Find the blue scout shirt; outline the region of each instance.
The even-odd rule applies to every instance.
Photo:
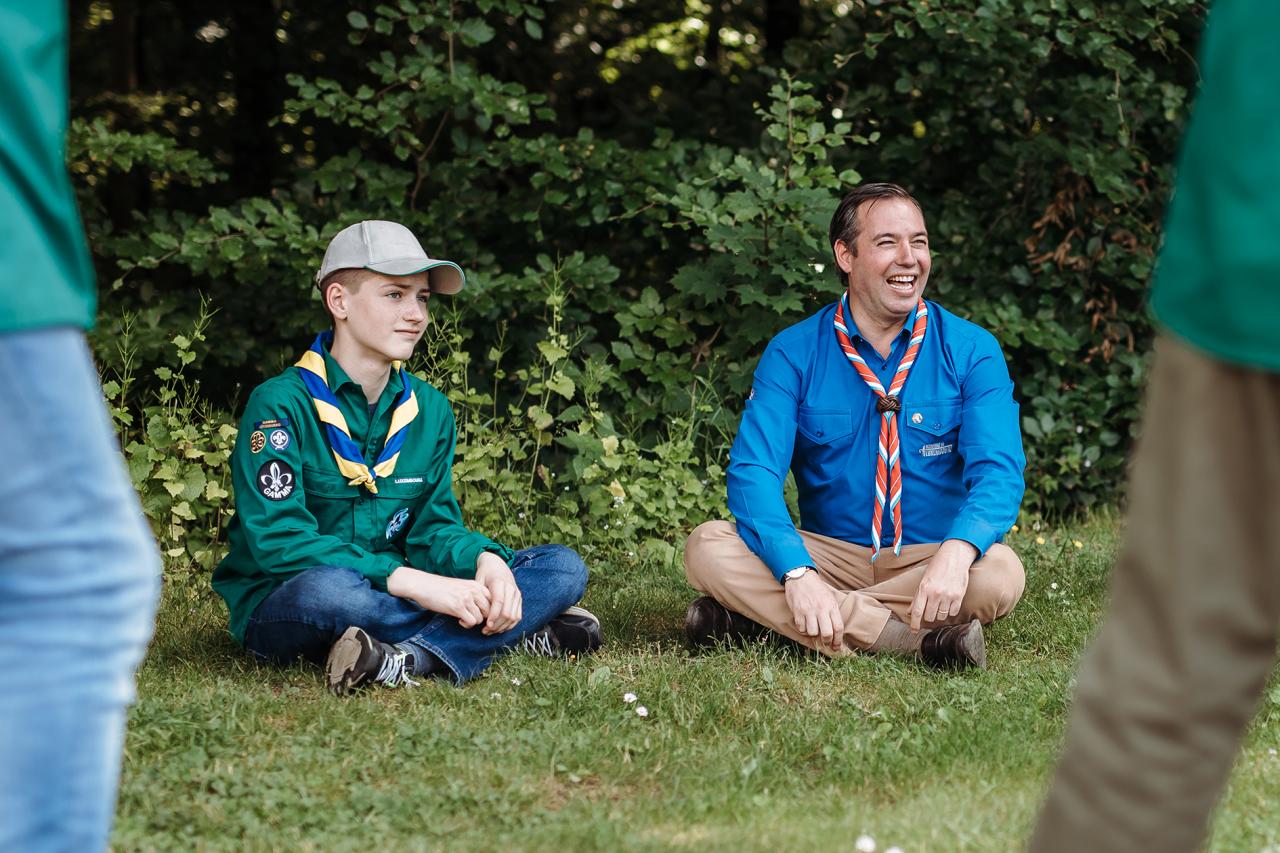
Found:
[[[743,539],[779,579],[792,568],[814,564],[786,508],[782,489],[789,466],[797,481],[802,529],[870,547],[880,417],[875,410],[876,397],[839,348],[833,325],[836,302],[815,315],[781,332],[770,342],[755,371],[754,382],[731,453],[727,475],[728,504]],[[929,325],[919,355],[902,390],[900,414],[903,544],[931,543],[953,538],[973,543],[981,555],[1013,525],[1024,490],[1024,456],[1012,383],[999,344],[989,332],[929,302]],[[915,316],[913,312],[884,360],[859,333],[852,336],[854,345],[887,389],[907,346]],[[885,507],[881,546],[892,551],[894,532],[891,512]]]

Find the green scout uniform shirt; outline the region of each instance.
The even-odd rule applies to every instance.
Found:
[[[402,380],[409,382],[420,406],[391,476],[377,479],[377,494],[349,485],[337,467],[321,422],[297,369],[290,368],[256,388],[246,406],[231,461],[236,511],[228,529],[229,553],[213,573],[213,587],[226,601],[230,614],[230,631],[242,644],[249,616],[270,593],[299,572],[318,566],[343,566],[359,572],[384,591],[387,576],[402,564],[441,575],[473,578],[477,556],[488,550],[510,561],[512,550],[464,527],[452,489],[451,477],[457,430],[447,398],[433,387],[405,371],[392,374],[371,415],[362,388],[325,352],[326,372],[354,442],[362,448],[366,461],[375,459],[382,446]]]
[[[92,323],[96,298],[92,268],[64,159],[68,91],[66,10],[64,3],[0,0],[0,127],[0,267],[7,271],[0,286],[0,332],[64,325],[88,328]]]
[[[1182,158],[1153,289],[1152,306],[1158,320],[1176,335],[1222,359],[1269,370],[1280,370],[1280,338],[1275,325],[1280,315],[1280,105],[1280,3],[1275,0],[1220,0],[1212,5],[1201,49],[1202,86],[1183,145]]]

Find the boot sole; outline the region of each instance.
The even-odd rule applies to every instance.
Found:
[[[600,621],[597,616],[584,608],[575,605],[567,608],[558,615],[563,616],[574,616],[583,617],[589,619],[596,627],[600,627]]]
[[[345,695],[358,685],[352,683],[351,676],[364,646],[359,637],[361,630],[353,625],[347,629],[331,648],[326,663],[327,688],[336,695]]]
[[[971,665],[980,669],[986,669],[987,662],[986,658],[985,641],[981,623],[977,618],[970,623],[970,629],[959,642],[959,649]]]

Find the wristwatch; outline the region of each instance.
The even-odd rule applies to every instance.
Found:
[[[785,585],[789,581],[798,579],[802,577],[810,571],[816,571],[816,567],[810,565],[806,565],[791,570],[785,573],[782,577],[782,584]]]

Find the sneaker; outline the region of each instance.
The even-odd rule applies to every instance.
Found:
[[[923,638],[920,651],[921,658],[929,665],[941,669],[986,668],[985,642],[981,622],[976,618],[966,624],[949,626],[928,631]]]
[[[593,652],[603,645],[602,631],[599,619],[585,608],[571,606],[553,619],[544,627],[525,636],[517,647],[518,650],[545,657],[575,657]]]
[[[762,638],[768,634],[768,629],[745,616],[730,610],[709,596],[702,596],[691,602],[685,616],[685,633],[690,646],[696,649],[710,646],[718,642],[738,644]]]
[[[417,686],[418,682],[410,679],[409,662],[409,653],[375,639],[360,627],[350,626],[331,647],[326,663],[327,687],[337,695],[343,695],[372,683],[382,684],[390,687]]]

